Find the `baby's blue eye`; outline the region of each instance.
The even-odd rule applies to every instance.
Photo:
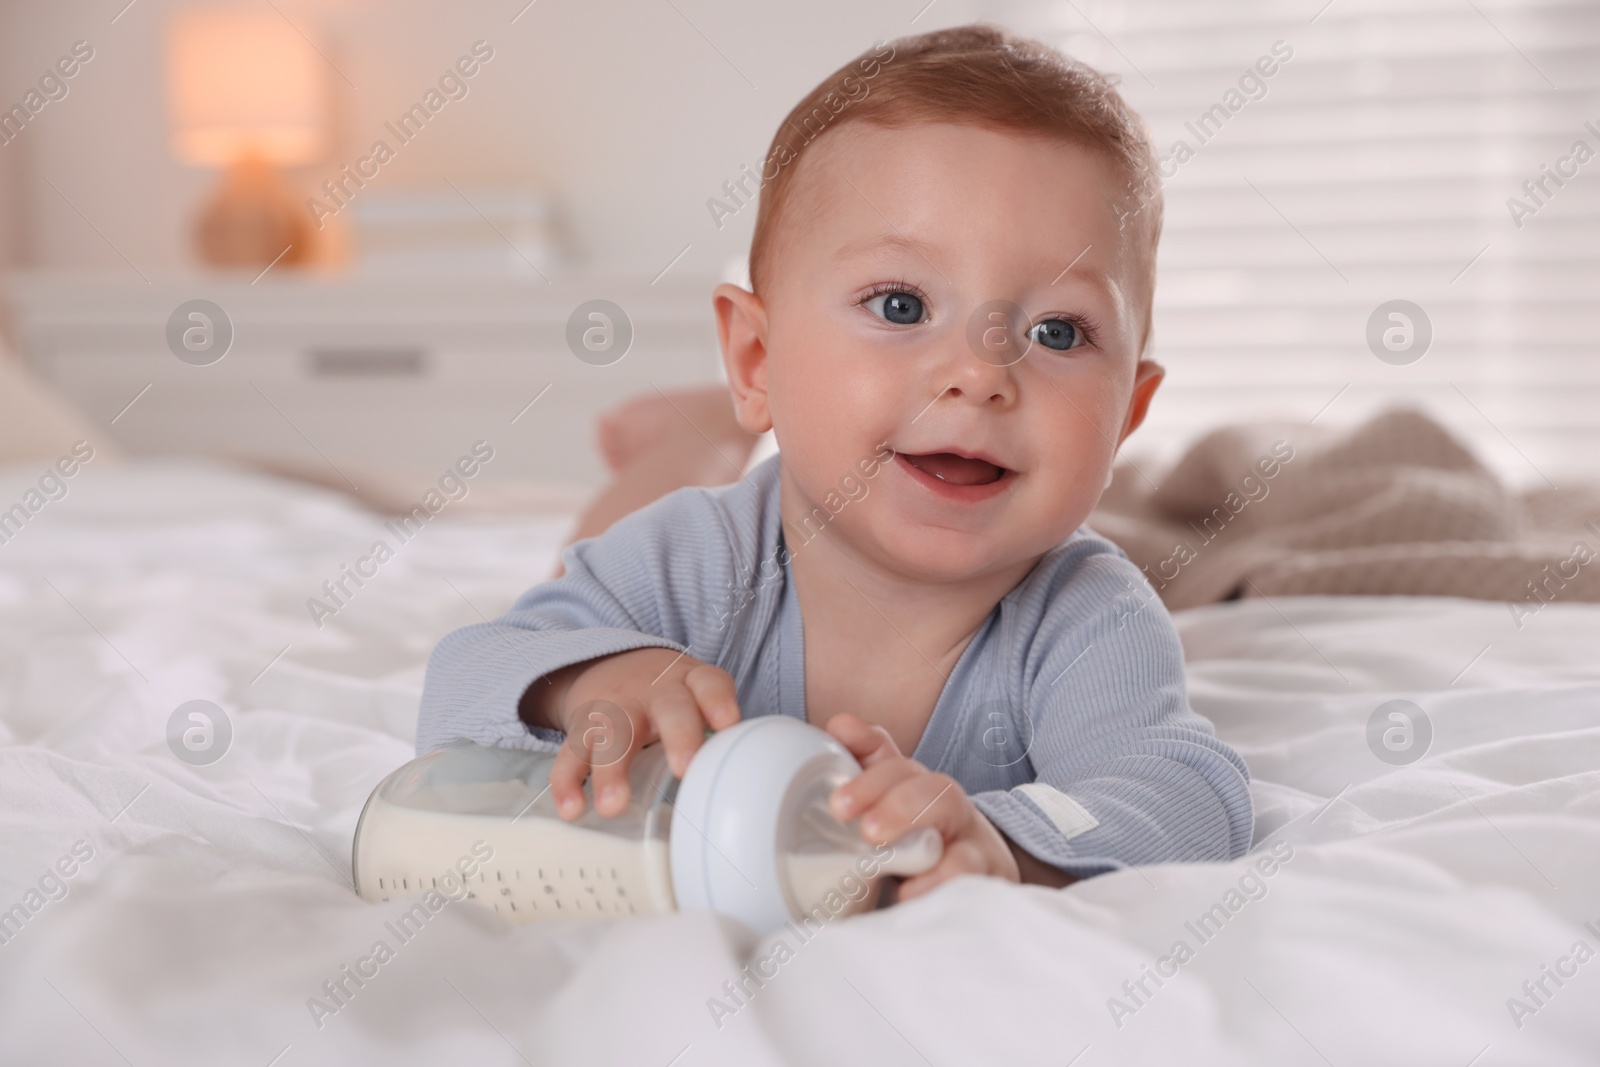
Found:
[[[1064,351],[1076,347],[1081,340],[1080,330],[1072,323],[1061,319],[1051,319],[1040,322],[1031,328],[1030,335],[1032,340],[1049,348]]]
[[[902,291],[894,291],[873,297],[867,302],[874,307],[879,315],[891,323],[900,324],[914,324],[923,321],[925,313],[924,304],[920,298],[908,292]]]

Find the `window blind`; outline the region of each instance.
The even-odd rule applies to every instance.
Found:
[[[1600,476],[1600,89],[1600,5],[1576,0],[1311,0],[1305,2],[1010,0],[993,17],[1120,77],[1125,97],[1145,117],[1164,162],[1165,228],[1160,254],[1152,353],[1170,372],[1137,443],[1166,456],[1221,421],[1258,418],[1346,425],[1394,404],[1420,407],[1449,426],[1508,478],[1522,484]],[[1379,307],[1401,299],[1422,310],[1396,319]]]

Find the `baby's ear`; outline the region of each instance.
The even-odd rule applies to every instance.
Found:
[[[720,347],[738,421],[743,429],[752,434],[762,434],[773,427],[767,397],[767,316],[764,303],[759,296],[738,286],[724,283],[714,289],[713,302]]]
[[[1164,378],[1165,370],[1160,364],[1148,359],[1141,359],[1136,368],[1136,377],[1125,423],[1118,441],[1118,445],[1142,424],[1148,411],[1149,405],[1156,391]]]

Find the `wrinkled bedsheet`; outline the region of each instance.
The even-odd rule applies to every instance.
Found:
[[[350,890],[349,844],[361,806],[378,779],[409,758],[425,655],[445,630],[497,613],[551,567],[567,516],[482,520],[442,514],[407,541],[339,496],[215,465],[144,462],[89,465],[0,550],[0,1064],[641,1064],[1223,1064],[1595,1064],[1600,1049],[1600,606],[1555,602],[1520,620],[1503,603],[1435,598],[1270,597],[1181,612],[1194,703],[1250,763],[1258,813],[1256,850],[1237,863],[1142,867],[1055,891],[967,877],[911,904],[831,924],[784,952],[726,921],[700,916],[512,927],[474,905],[449,904],[403,943],[387,927],[407,905],[361,903]],[[189,700],[214,701],[232,729],[225,756],[205,766],[179,760],[167,743],[168,719]],[[381,539],[395,550],[319,629],[305,602]],[[308,1006],[382,940],[392,951],[332,1012]],[[40,471],[0,470],[0,509],[21,498]]]

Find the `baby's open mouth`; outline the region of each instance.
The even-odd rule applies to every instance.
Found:
[[[920,455],[902,454],[907,462],[933,477],[954,485],[985,485],[997,481],[1007,473],[1006,469],[986,460],[966,457],[950,452],[938,452]]]

